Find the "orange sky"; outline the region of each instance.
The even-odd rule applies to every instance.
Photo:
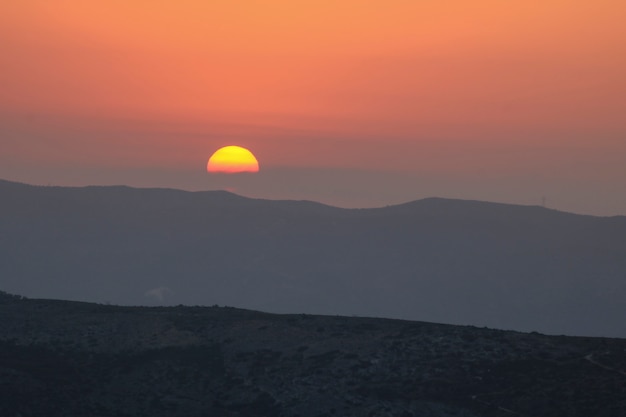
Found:
[[[626,5],[623,1],[413,0],[255,1],[157,0],[23,0],[0,3],[0,177],[38,183],[121,183],[200,189],[220,188],[223,184],[203,173],[207,158],[221,145],[238,144],[252,149],[264,170],[305,170],[310,193],[276,174],[252,185],[238,184],[238,191],[257,196],[316,199],[343,205],[375,205],[434,195],[534,204],[547,193],[560,209],[609,214],[626,214],[626,116]]]

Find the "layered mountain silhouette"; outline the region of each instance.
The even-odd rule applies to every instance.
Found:
[[[166,189],[135,189],[127,187],[43,187],[0,181],[0,288],[30,297],[56,298],[126,305],[226,305],[280,313],[311,313],[387,317],[560,334],[626,337],[626,216],[600,217],[577,215],[538,207],[433,198],[376,209],[342,209],[305,201],[274,201],[246,198],[222,191],[190,192]]]

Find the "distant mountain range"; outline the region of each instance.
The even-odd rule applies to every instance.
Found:
[[[578,215],[538,207],[433,198],[376,209],[342,209],[305,201],[274,201],[244,198],[224,191],[189,192],[167,189],[135,189],[127,187],[43,187],[0,181],[0,289],[30,297],[56,298],[126,305],[227,305],[271,312],[333,314],[398,318],[560,334],[626,337],[626,217],[598,217]]]
[[[0,415],[30,417],[118,416],[133,417],[319,417],[323,416],[472,417],[533,416],[550,417],[621,417],[626,415],[626,339],[551,336],[410,321],[297,314],[277,315],[223,307],[123,307],[53,300],[24,299],[0,293]]]

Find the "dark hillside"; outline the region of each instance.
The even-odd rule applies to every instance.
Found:
[[[551,336],[397,320],[304,315],[276,315],[222,307],[121,307],[61,301],[19,299],[2,294],[0,301],[0,406],[1,416],[192,416],[308,416],[465,416],[620,417],[626,414],[626,340]]]

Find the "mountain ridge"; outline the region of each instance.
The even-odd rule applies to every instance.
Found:
[[[388,317],[561,334],[626,336],[626,326],[620,318],[626,315],[626,217],[599,217],[564,213],[540,207],[433,198],[377,209],[342,209],[308,202],[250,199],[225,192],[191,192],[171,190],[99,187],[93,188],[36,187],[4,183],[0,188],[0,288],[31,297],[56,298],[133,305],[226,305],[279,313],[293,312]]]
[[[335,206],[311,200],[271,199],[249,197],[225,190],[211,190],[191,191],[166,187],[138,187],[123,185],[98,185],[76,186],[46,185],[37,185],[0,179],[0,187],[5,186],[42,189],[58,189],[77,191],[83,190],[87,191],[91,190],[106,191],[121,190],[125,191],[166,192],[194,195],[216,196],[229,198],[233,201],[239,200],[253,202],[276,203],[296,203],[309,204],[338,210],[353,211],[376,211],[390,209],[406,209],[421,205],[434,204],[464,204],[468,206],[486,206],[516,208],[536,209],[579,216],[602,218],[626,218],[626,215],[601,216],[589,214],[575,213],[537,205],[528,205],[471,199],[463,199],[433,196],[384,206],[362,208],[358,207],[350,208]]]

